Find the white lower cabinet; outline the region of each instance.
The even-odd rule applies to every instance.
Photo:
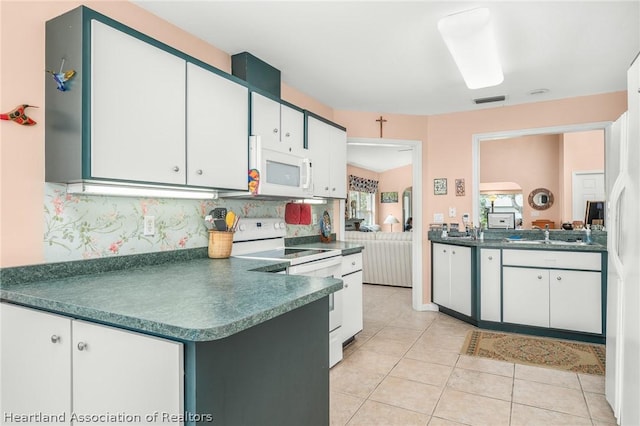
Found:
[[[525,251],[503,250],[503,298],[503,318],[505,322],[551,328],[572,331],[602,334],[602,292],[601,253],[589,253],[542,251]],[[541,266],[538,268],[519,266]],[[554,268],[545,268],[548,264]]]
[[[505,322],[543,327],[549,327],[549,271],[541,269],[525,268],[503,267],[503,319]]]
[[[2,373],[0,406],[4,412],[19,415],[38,413],[58,416],[59,424],[81,423],[89,420],[116,423],[166,424],[168,420],[161,415],[179,415],[183,414],[183,344],[149,336],[2,303],[0,309],[2,344],[0,360]],[[10,424],[5,415],[3,423]],[[153,418],[155,412],[161,413]]]
[[[437,304],[471,317],[471,248],[445,244],[433,243],[433,301]]]
[[[480,281],[481,285],[480,300],[480,319],[486,321],[501,322],[501,249],[480,249]]]
[[[343,256],[342,263],[343,295],[343,309],[342,339],[345,343],[363,329],[363,285],[362,281],[363,277],[362,266],[362,253],[357,253],[351,255]]]
[[[550,271],[549,326],[555,328],[602,334],[602,320],[601,273],[586,271]]]

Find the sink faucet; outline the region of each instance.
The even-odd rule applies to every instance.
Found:
[[[549,235],[549,226],[547,223],[545,226],[544,237],[544,241],[545,243],[549,243],[550,242]]]

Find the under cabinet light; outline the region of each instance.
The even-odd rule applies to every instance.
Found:
[[[503,82],[504,78],[501,65],[499,61],[495,38],[490,18],[489,8],[478,8],[447,16],[439,20],[438,28],[447,46],[469,89],[476,89],[495,86]]]
[[[294,203],[305,204],[326,204],[327,200],[326,199],[314,198],[308,198],[306,199],[301,199],[293,200]]]
[[[73,194],[94,195],[102,195],[132,197],[167,198],[190,199],[218,199],[217,191],[193,188],[179,188],[160,186],[149,186],[132,184],[108,182],[88,181],[67,184],[67,193]]]

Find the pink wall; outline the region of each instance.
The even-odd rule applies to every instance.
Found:
[[[531,228],[531,221],[538,219],[546,219],[554,221],[557,229],[561,223],[561,187],[558,173],[560,166],[558,151],[560,144],[560,135],[534,135],[522,137],[487,141],[480,142],[480,183],[497,182],[513,182],[518,184],[522,189],[524,199],[523,212],[523,225],[526,230]],[[540,187],[549,189],[554,195],[554,203],[548,210],[540,211],[531,208],[527,202],[528,196],[532,190]]]
[[[377,202],[378,209],[377,211],[378,223],[383,231],[388,232],[391,230],[391,226],[382,224],[386,217],[391,214],[398,219],[400,223],[393,226],[393,232],[402,232],[404,228],[402,206],[402,195],[405,189],[412,186],[413,172],[413,165],[408,165],[386,171],[380,174],[380,192],[398,192],[398,203],[380,203],[379,196]]]
[[[562,216],[564,221],[571,222],[573,217],[572,198],[573,173],[579,171],[604,171],[604,131],[599,130],[593,131],[567,133],[563,135],[563,142],[561,146],[562,152],[561,154],[564,160],[560,178],[564,188]]]
[[[24,103],[41,107],[27,111],[39,124],[30,128],[3,121],[0,126],[0,266],[5,267],[43,262],[44,130],[44,83],[52,84],[43,71],[53,65],[44,63],[45,35],[45,22],[82,4],[227,72],[231,70],[231,60],[228,54],[145,11],[132,3],[124,1],[99,1],[91,2],[69,1],[1,1],[0,6],[0,48],[2,55],[0,74],[1,112],[7,112],[17,105]],[[283,83],[282,88],[282,98],[331,119],[333,110]]]

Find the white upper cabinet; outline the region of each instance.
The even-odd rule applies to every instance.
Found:
[[[247,190],[248,151],[248,89],[227,79],[188,62],[187,67],[187,185]]]
[[[185,137],[186,61],[163,50],[92,19],[91,58],[91,173],[94,178],[114,179],[160,183],[185,184]]]
[[[303,112],[282,104],[257,93],[252,91],[251,126],[251,133],[261,138],[262,147],[276,151],[289,153],[305,157],[304,152],[304,116]]]
[[[312,162],[313,184],[314,188],[313,195],[322,197],[339,198],[346,198],[346,131],[326,123],[309,115],[307,119],[308,131],[308,147]]]

